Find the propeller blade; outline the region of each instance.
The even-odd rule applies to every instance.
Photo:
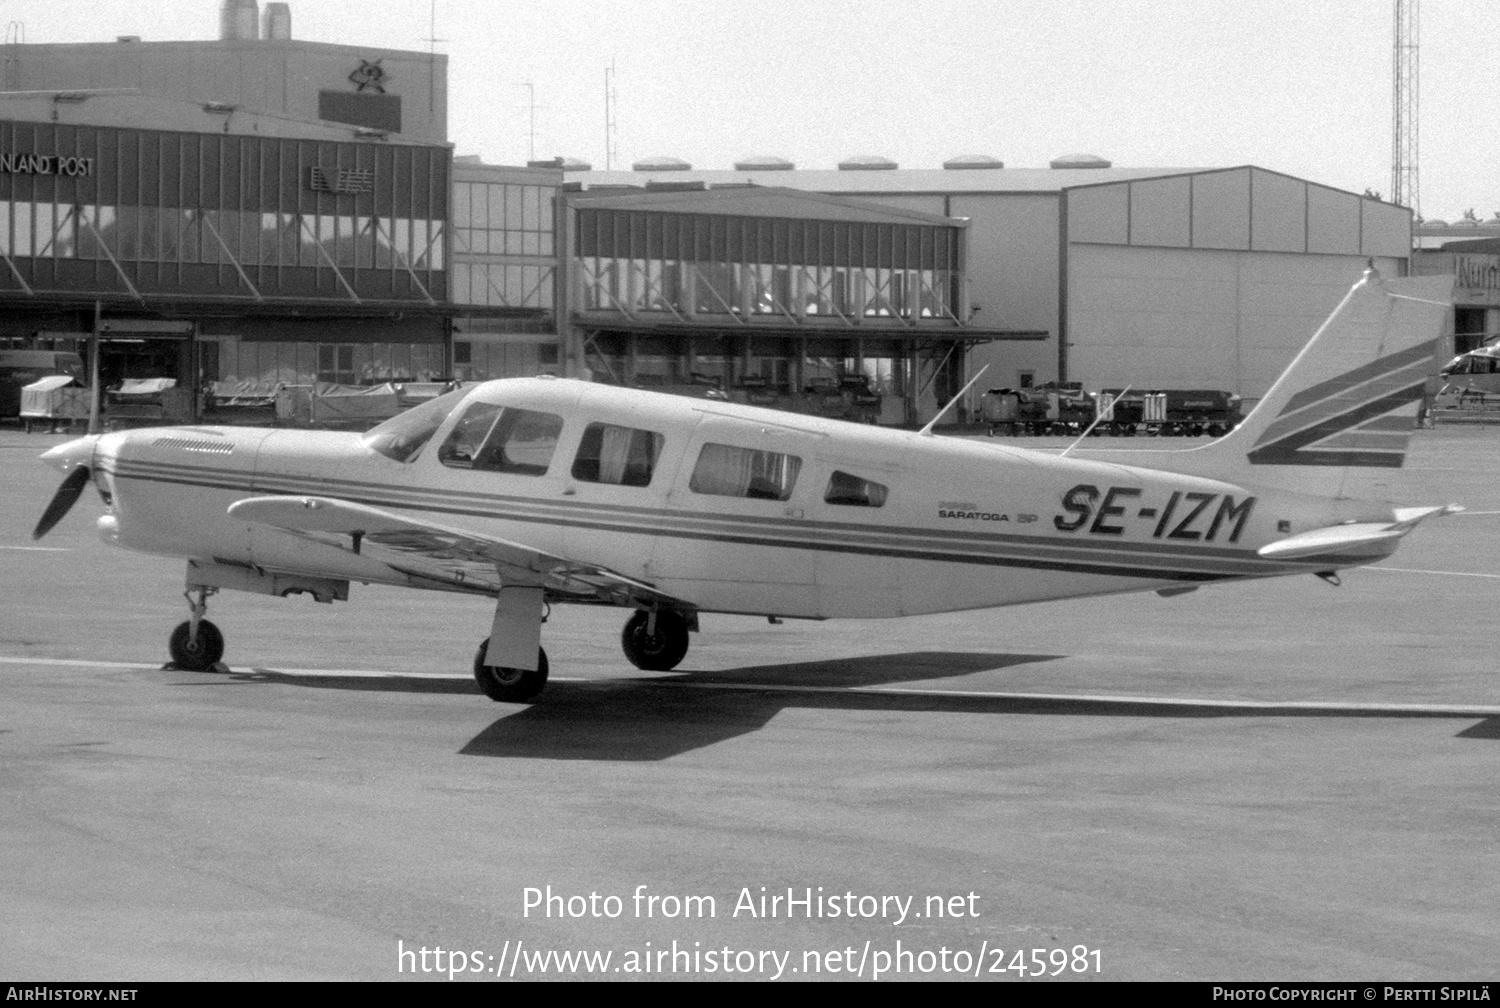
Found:
[[[69,512],[81,495],[91,476],[91,470],[85,466],[78,466],[69,473],[59,487],[37,524],[32,535],[34,541],[42,538]]]

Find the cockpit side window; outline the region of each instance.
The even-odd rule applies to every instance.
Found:
[[[664,439],[660,433],[600,423],[590,423],[585,430],[571,471],[574,478],[582,482],[644,487],[651,481]]]
[[[802,461],[799,457],[780,453],[709,443],[703,446],[688,486],[694,493],[783,501],[791,498]]]
[[[405,411],[371,429],[362,436],[361,441],[366,447],[398,462],[412,462],[467,393],[463,390],[454,390]]]
[[[478,402],[466,410],[439,450],[439,460],[446,466],[525,475],[543,475],[547,472],[563,426],[563,418],[554,414]]]
[[[836,469],[831,475],[824,499],[826,503],[837,505],[872,507],[883,507],[889,490],[886,486]]]

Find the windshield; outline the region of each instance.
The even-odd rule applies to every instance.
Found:
[[[411,462],[467,393],[461,389],[446,393],[426,403],[414,407],[374,427],[360,439],[366,447],[398,462]]]

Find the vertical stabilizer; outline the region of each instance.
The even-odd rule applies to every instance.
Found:
[[[1453,276],[1432,276],[1384,279],[1371,267],[1347,295],[1249,415],[1233,432],[1205,446],[1184,451],[1089,452],[1094,457],[1327,497],[1386,499],[1386,475],[1402,465],[1415,425],[1425,380],[1440,368],[1439,350],[1451,303]]]

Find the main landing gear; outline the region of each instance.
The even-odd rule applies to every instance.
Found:
[[[688,619],[678,612],[665,610],[637,611],[626,623],[622,632],[622,648],[627,659],[638,668],[647,671],[669,671],[680,663],[688,651],[690,625]]]
[[[486,665],[485,661],[490,642],[488,638],[479,645],[473,664],[474,677],[481,691],[493,701],[519,703],[529,701],[539,694],[545,686],[549,672],[548,660],[544,649],[538,648],[537,668],[533,670]]]
[[[206,612],[206,598],[218,590],[212,587],[200,586],[184,592],[190,611],[190,618],[176,627],[169,638],[169,651],[173,666],[179,669],[193,671],[210,671],[222,658],[225,647],[224,637],[216,625],[203,618]],[[192,598],[196,591],[197,601]]]
[[[690,617],[671,610],[637,611],[624,626],[621,639],[625,656],[635,667],[648,671],[667,671],[677,666],[687,654],[692,623]],[[523,703],[533,700],[543,689],[548,679],[549,665],[545,650],[537,646],[536,669],[526,669],[489,663],[491,639],[486,639],[479,647],[473,662],[473,673],[481,692],[496,702]],[[506,610],[522,614],[532,612],[532,600],[526,596],[512,605],[502,598],[497,614],[496,625],[502,627],[507,623]],[[529,646],[535,637],[524,640]]]

